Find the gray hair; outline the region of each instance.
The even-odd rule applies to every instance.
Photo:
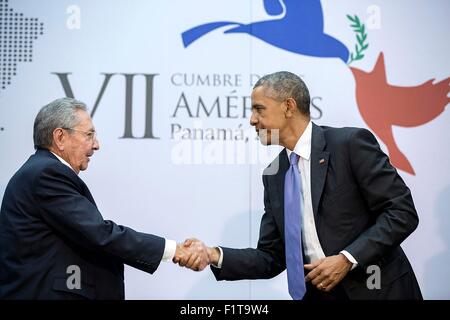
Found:
[[[52,145],[53,139],[53,131],[57,128],[73,128],[80,122],[75,112],[78,110],[88,111],[86,105],[82,102],[75,99],[66,97],[54,100],[40,109],[35,119],[33,135],[35,149],[42,148],[48,148]]]
[[[305,83],[301,79],[300,77],[290,72],[284,71],[269,74],[264,76],[257,81],[253,88],[254,89],[261,86],[268,88],[274,96],[270,97],[278,101],[283,101],[289,98],[292,98],[296,101],[299,111],[306,116],[310,116],[310,97],[308,89]]]

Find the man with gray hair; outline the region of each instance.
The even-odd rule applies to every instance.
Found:
[[[185,247],[158,236],[139,232],[103,219],[87,186],[78,176],[79,172],[87,169],[91,156],[100,148],[95,129],[84,103],[70,98],[63,98],[54,101],[42,108],[35,119],[33,136],[36,152],[23,165],[10,180],[5,191],[0,213],[0,299],[124,299],[124,263],[152,274],[162,261],[180,261],[196,271],[206,266],[205,258],[206,252],[202,246]]]

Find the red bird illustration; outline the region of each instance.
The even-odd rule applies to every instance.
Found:
[[[350,68],[355,78],[356,84],[356,94],[357,104],[362,117],[366,123],[384,143],[387,147],[391,163],[399,169],[409,173],[415,176],[415,171],[405,155],[400,150],[397,145],[393,135],[392,126],[411,127],[422,125],[432,120],[441,114],[450,101],[448,96],[449,91],[450,77],[437,83],[433,84],[434,79],[429,80],[420,85],[411,87],[403,87],[391,85],[387,82],[383,52],[381,52],[378,57],[377,61],[374,68],[371,72],[367,72],[351,67]]]

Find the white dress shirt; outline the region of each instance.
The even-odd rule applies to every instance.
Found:
[[[305,263],[311,263],[317,260],[326,257],[321,246],[317,233],[312,206],[311,185],[311,151],[312,129],[312,122],[310,121],[305,130],[297,142],[293,151],[286,149],[289,160],[291,152],[295,152],[299,156],[298,167],[300,173],[303,193],[302,192],[303,199],[302,203],[303,207],[303,215],[301,216],[302,236],[303,251],[305,256]],[[344,250],[340,252],[345,255],[349,261],[353,264],[352,269],[357,266],[357,262],[351,254]],[[220,258],[217,267],[220,268],[223,260],[223,251],[219,246],[220,254]]]
[[[305,263],[311,263],[317,260],[325,257],[325,255],[319,241],[316,229],[312,205],[310,168],[312,128],[312,122],[309,122],[305,130],[297,142],[293,151],[286,149],[288,158],[289,159],[292,152],[294,152],[299,155],[298,168],[300,173],[302,188],[302,193],[303,199],[302,203],[303,207],[303,213],[301,217],[302,235],[303,249],[305,257]]]
[[[292,152],[294,152],[299,155],[298,168],[300,173],[303,193],[303,214],[301,217],[303,251],[306,259],[305,263],[312,263],[317,260],[326,257],[321,246],[317,233],[312,205],[311,186],[311,152],[312,130],[312,122],[310,121],[305,130],[297,142],[293,151],[286,149],[289,160]],[[345,255],[349,261],[353,264],[352,269],[356,267],[357,263],[353,256],[345,250],[340,252]]]
[[[162,259],[162,261],[172,261],[173,257],[175,256],[176,248],[176,241],[167,239],[165,239],[165,247]],[[75,172],[68,162],[67,162],[62,158],[56,154],[52,152],[51,152],[56,158]]]

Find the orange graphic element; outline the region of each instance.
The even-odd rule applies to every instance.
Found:
[[[388,84],[387,80],[383,53],[381,51],[374,68],[371,72],[367,72],[351,67],[350,68],[355,78],[356,84],[356,98],[359,110],[363,119],[366,123],[384,143],[387,147],[391,163],[399,169],[409,173],[415,176],[415,171],[405,155],[399,149],[394,138],[391,126],[412,127],[422,125],[434,119],[442,113],[450,100],[447,96],[449,92],[450,77],[434,84],[432,79],[418,86],[408,87],[395,86]]]

